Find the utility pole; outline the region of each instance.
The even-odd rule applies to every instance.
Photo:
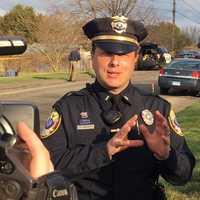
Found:
[[[173,23],[172,27],[173,25],[172,30],[172,50],[174,55],[175,53],[175,23],[176,9],[176,0],[173,0],[173,4],[172,15],[172,25]]]

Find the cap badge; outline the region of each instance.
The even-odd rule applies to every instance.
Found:
[[[115,16],[111,18],[112,20],[111,26],[112,26],[113,31],[118,32],[116,33],[123,34],[121,33],[126,32],[127,26],[127,20],[129,19],[123,16]]]
[[[149,125],[153,125],[154,121],[154,117],[152,113],[152,112],[147,109],[146,109],[144,110],[143,110],[141,114],[142,118],[146,125],[151,126]]]

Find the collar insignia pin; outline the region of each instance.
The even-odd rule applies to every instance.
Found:
[[[80,114],[81,118],[88,118],[88,113],[86,112],[81,112]]]
[[[86,112],[81,112],[80,114],[79,125],[86,125],[91,124],[91,122],[89,118],[88,117],[88,113]]]

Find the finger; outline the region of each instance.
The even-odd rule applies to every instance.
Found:
[[[156,125],[161,124],[164,122],[167,122],[166,118],[158,111],[155,111],[154,115],[155,117],[155,121]]]
[[[33,154],[38,151],[39,148],[43,148],[42,142],[40,140],[36,134],[23,122],[19,122],[17,125],[16,130],[17,128],[17,132],[21,139],[24,140],[27,146],[30,151],[31,154]]]
[[[123,146],[119,146],[120,149],[119,152],[123,151],[129,148],[135,148],[140,147],[144,145],[144,142],[141,140],[136,140],[138,141],[134,140],[136,141],[125,142]]]
[[[127,121],[127,123],[131,128],[135,128],[133,127],[135,126],[138,119],[138,117],[139,116],[135,115]]]
[[[130,147],[139,147],[144,145],[144,141],[142,140],[128,140],[128,142],[127,146]]]
[[[168,136],[162,136],[163,141],[166,145],[170,145],[170,137]]]
[[[147,139],[151,136],[151,134],[145,125],[143,125],[143,124],[139,126],[140,132],[141,134],[142,132],[142,134],[146,140]]]
[[[167,136],[169,136],[170,132],[170,129],[167,123],[165,122],[163,122],[162,127],[163,131],[164,129],[164,134]]]
[[[157,111],[155,112],[156,124],[156,132],[162,135],[164,135],[162,134],[168,135],[170,131],[167,121],[162,114],[161,115],[159,111]]]
[[[125,123],[120,130],[116,135],[116,137],[120,137],[123,138],[121,137],[126,137],[131,130],[133,128],[134,128],[137,122],[138,117],[139,116],[135,115]]]
[[[163,135],[168,136],[169,136],[170,130],[168,124],[165,123],[167,122],[163,122],[163,123],[156,126],[155,128],[155,132],[161,136]]]
[[[141,140],[125,140],[127,141],[120,140],[116,140],[115,143],[115,147],[123,147],[127,148],[132,147],[138,147],[143,145],[145,143]]]

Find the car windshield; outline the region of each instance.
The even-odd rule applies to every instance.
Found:
[[[200,70],[200,61],[195,61],[187,60],[189,61],[183,60],[181,61],[174,61],[166,67],[168,68],[183,69],[195,69]]]

